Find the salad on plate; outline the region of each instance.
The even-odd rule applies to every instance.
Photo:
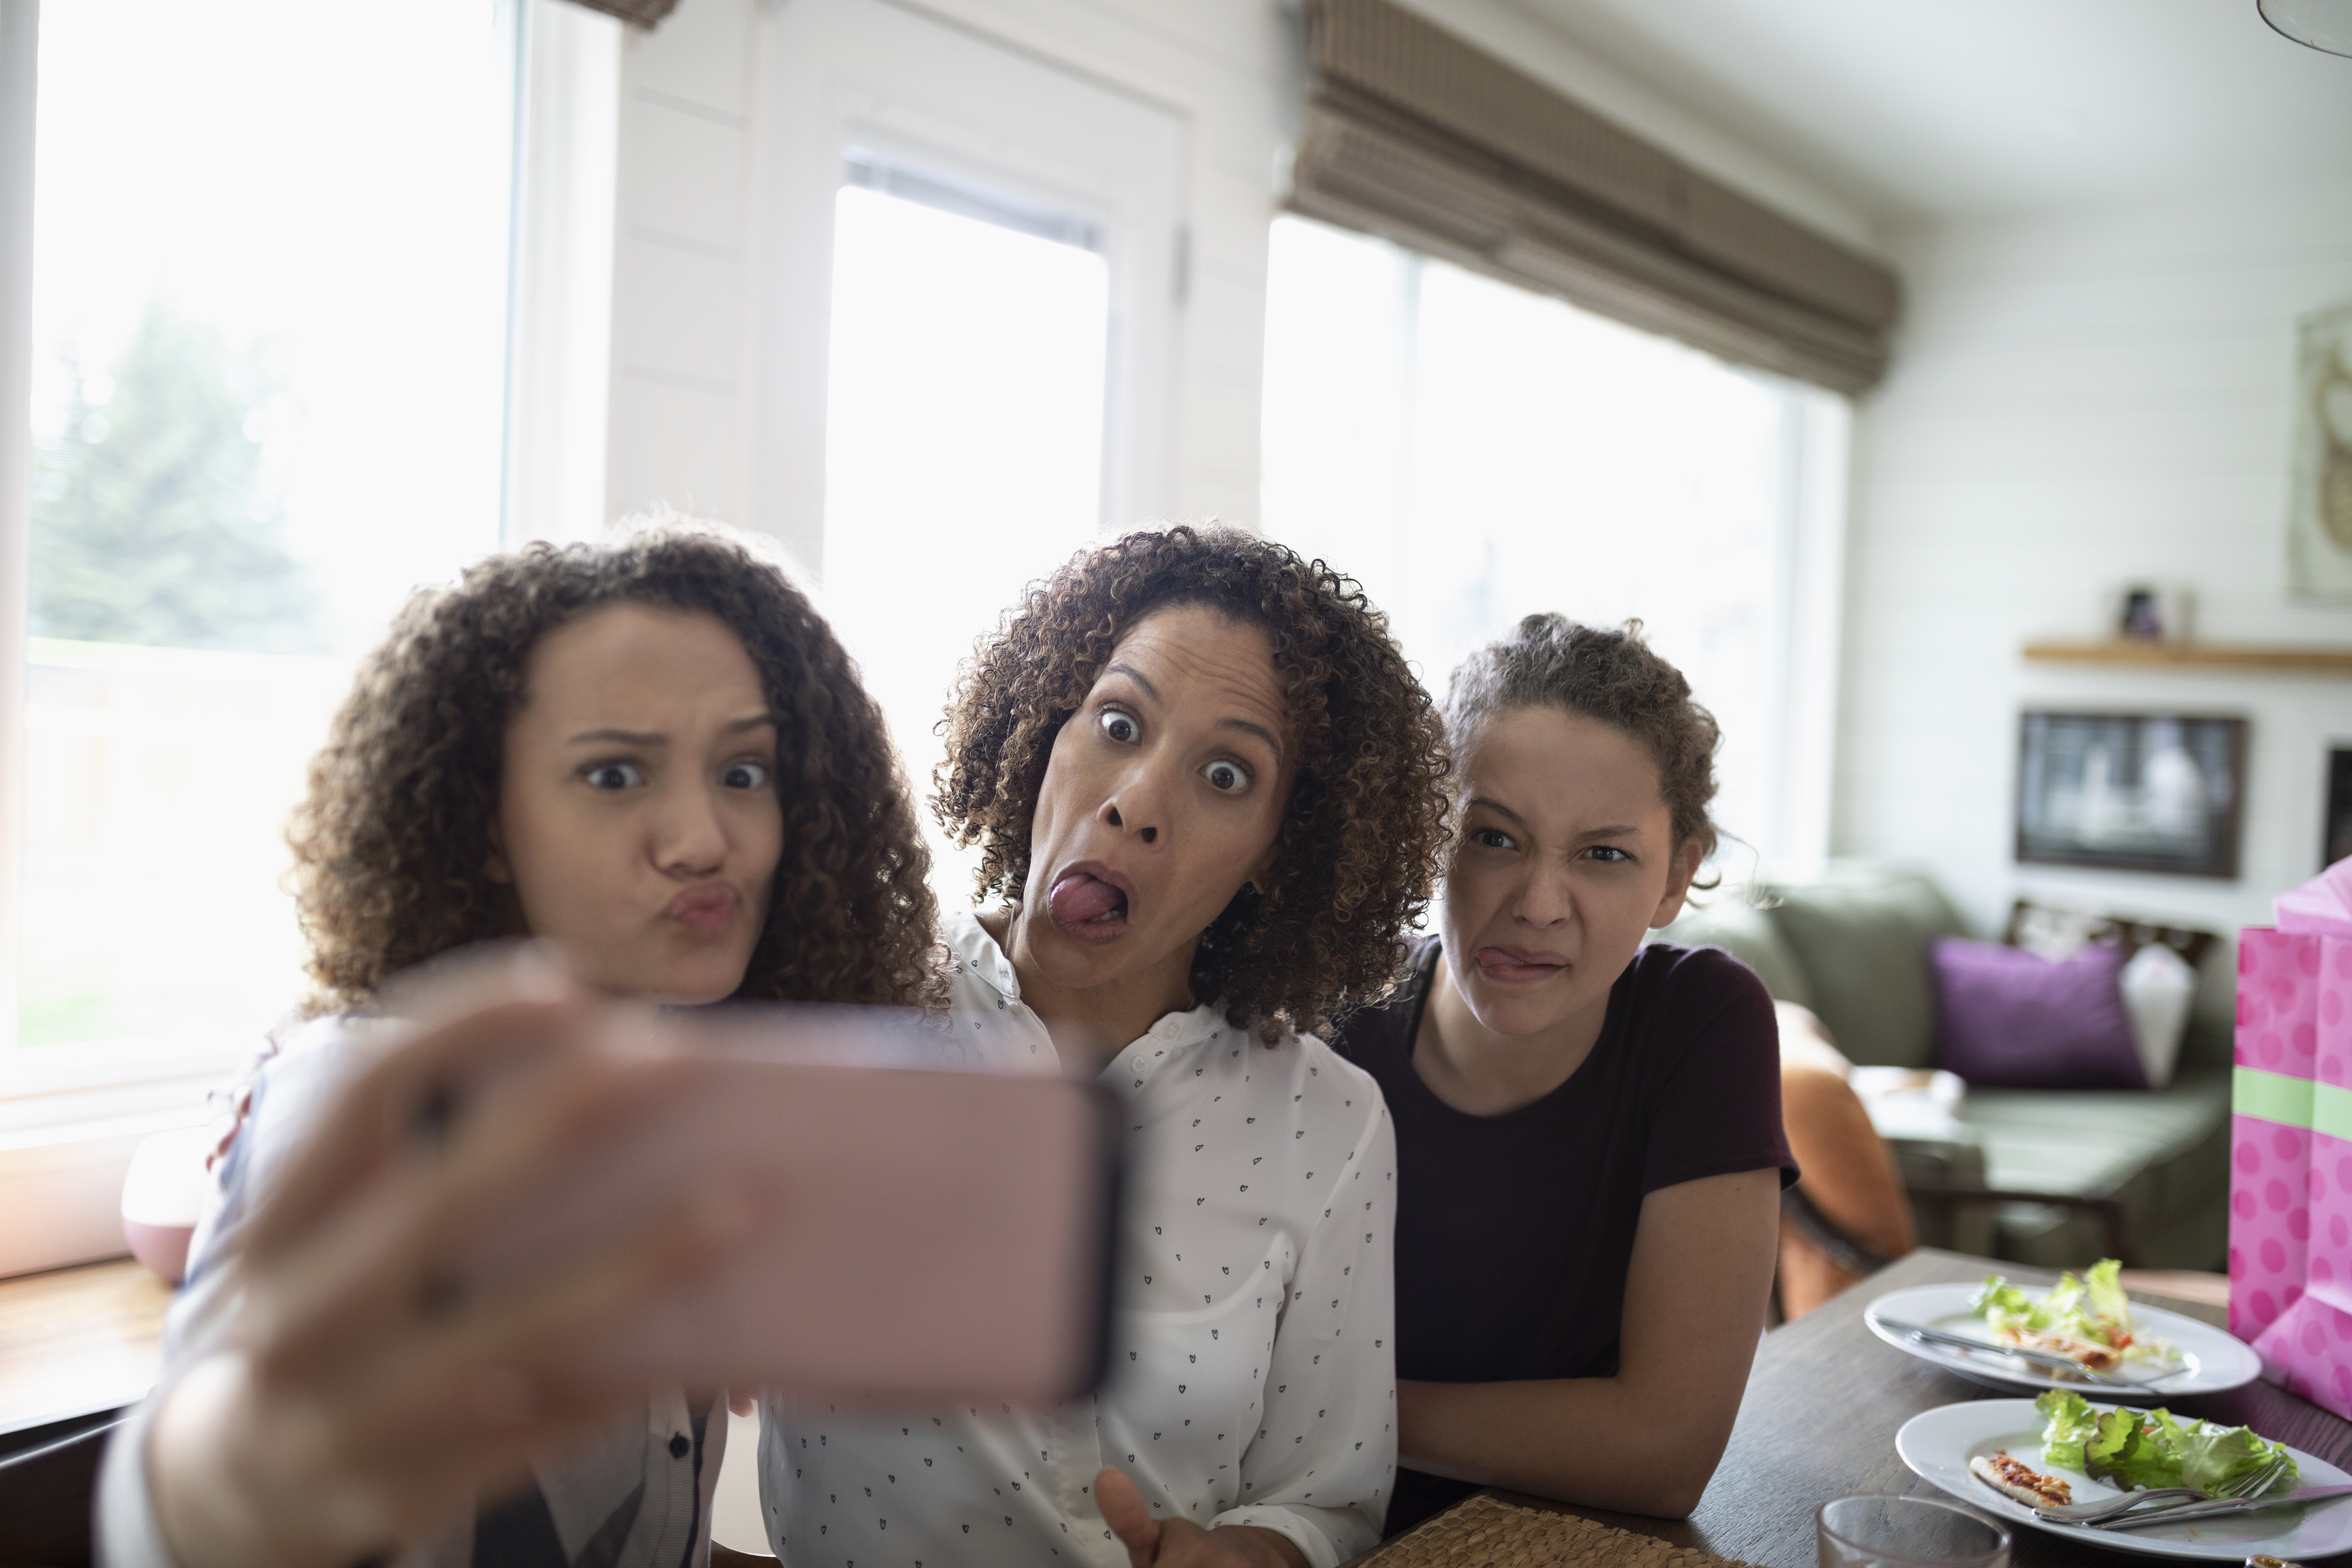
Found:
[[[2298,1467],[2286,1446],[2262,1438],[2246,1426],[2225,1426],[2195,1418],[2176,1417],[2166,1409],[2098,1408],[2071,1390],[2048,1390],[2033,1403],[2043,1420],[2042,1464],[2106,1483],[2119,1490],[2185,1487],[2210,1492],[2281,1458],[2284,1469],[2259,1495],[2292,1493],[2299,1483]]]
[[[1989,1276],[1969,1301],[1972,1312],[1990,1327],[1994,1342],[2060,1355],[2091,1372],[2113,1374],[2128,1369],[2162,1376],[2187,1364],[2178,1348],[2168,1342],[2136,1332],[2129,1299],[2119,1283],[2120,1261],[2104,1258],[2079,1277],[2068,1270],[2050,1290],[2037,1298],[1997,1274]]]

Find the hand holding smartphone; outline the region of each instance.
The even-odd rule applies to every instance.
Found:
[[[909,1016],[842,1008],[770,1006],[656,1021],[647,1033],[642,1101],[482,1227],[459,1268],[467,1293],[495,1296],[635,1232],[684,1194],[744,1208],[726,1256],[589,1341],[578,1372],[601,1382],[767,1388],[809,1400],[882,1405],[964,1399],[1042,1407],[1088,1392],[1104,1364],[1120,1140],[1111,1096],[1091,1081],[950,1070],[941,1026]],[[488,1085],[467,1117],[495,1117],[505,1096],[530,1091],[521,1079]]]

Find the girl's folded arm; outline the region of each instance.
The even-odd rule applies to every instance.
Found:
[[[1765,1317],[1773,1268],[1780,1173],[1768,1169],[1702,1178],[1655,1190],[1643,1202],[1628,1274],[1618,1373],[1610,1377],[1465,1384],[1407,1382],[1399,1384],[1402,1463],[1430,1473],[1629,1512],[1678,1519],[1695,1510],[1728,1439]]]

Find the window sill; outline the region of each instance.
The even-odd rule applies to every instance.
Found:
[[[232,1081],[251,1050],[194,1047],[162,1052],[153,1041],[74,1047],[49,1060],[9,1064],[0,1081],[0,1278],[120,1256],[126,1250],[119,1210],[123,1180],[138,1145],[152,1133],[204,1122],[212,1091]],[[48,1057],[47,1048],[23,1055]]]

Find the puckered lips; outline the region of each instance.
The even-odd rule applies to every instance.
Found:
[[[679,891],[664,909],[665,916],[706,937],[722,931],[733,920],[740,900],[734,888],[723,882],[703,882]]]
[[[1570,962],[1565,955],[1551,952],[1508,945],[1486,945],[1475,949],[1475,958],[1485,978],[1507,985],[1530,985],[1545,982],[1566,971]]]
[[[1126,879],[1097,861],[1080,861],[1060,870],[1052,882],[1046,900],[1048,916],[1057,931],[1076,941],[1097,944],[1114,941],[1127,932],[1132,913],[1133,889]]]

